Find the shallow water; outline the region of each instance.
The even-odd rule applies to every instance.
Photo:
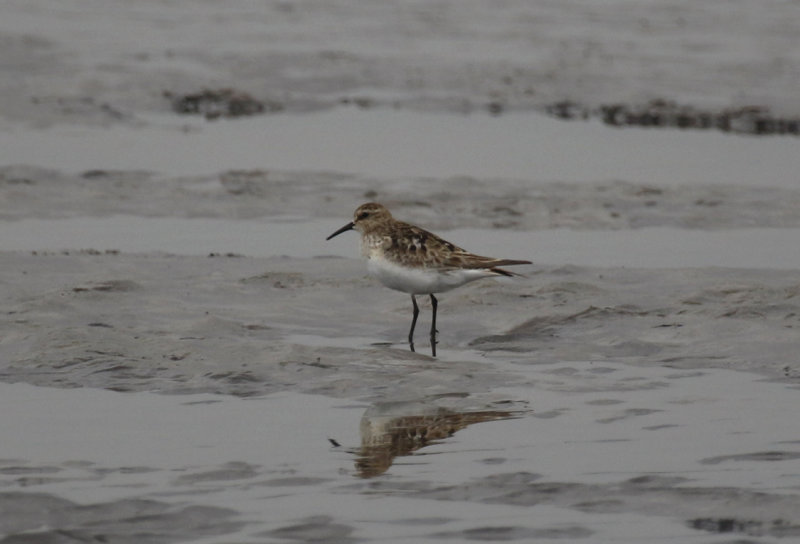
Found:
[[[189,118],[147,117],[144,126],[86,127],[59,127],[43,130],[20,127],[0,132],[0,164],[29,164],[75,172],[91,170],[147,170],[166,175],[201,175],[233,169],[253,169],[345,172],[378,177],[499,177],[545,181],[586,182],[620,180],[670,186],[705,184],[722,184],[764,187],[796,187],[799,164],[796,139],[743,137],[716,133],[673,130],[613,129],[596,122],[565,122],[537,114],[519,114],[506,116],[430,114],[397,111],[341,109],[306,115],[279,115],[213,122]]]
[[[163,518],[198,541],[217,542],[186,509],[187,505],[209,508],[206,515],[228,534],[224,541],[255,542],[262,538],[388,538],[398,542],[446,536],[462,539],[508,535],[574,541],[609,542],[690,538],[713,542],[687,526],[696,496],[705,494],[705,515],[767,521],[782,515],[770,497],[793,493],[800,485],[800,424],[791,409],[798,393],[785,385],[761,381],[749,374],[718,370],[688,372],[605,363],[560,364],[526,367],[475,356],[477,360],[537,380],[534,388],[498,388],[487,395],[458,393],[373,405],[291,393],[246,399],[209,395],[168,396],[80,389],[64,390],[0,383],[0,433],[4,437],[0,465],[0,509],[9,507],[10,493],[22,489],[30,494],[12,522],[0,515],[0,532],[67,530],[113,532],[129,518],[132,500],[153,500],[154,520]],[[365,420],[389,433],[406,432],[399,421],[413,422],[413,428],[433,430],[430,415],[448,413],[454,434],[392,454],[376,479],[362,470],[366,443]],[[42,508],[51,495],[80,504],[106,505],[87,519],[42,519]],[[763,492],[773,517],[763,518],[742,492]],[[577,505],[614,500],[613,513]],[[488,408],[495,410],[479,424],[463,419]],[[169,533],[156,522],[154,538]],[[548,481],[550,492],[537,494]]]

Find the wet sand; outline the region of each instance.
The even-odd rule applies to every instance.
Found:
[[[170,3],[9,3],[0,24],[0,58],[7,73],[0,85],[0,427],[0,542],[422,542],[426,541],[693,542],[787,542],[800,538],[800,426],[795,415],[800,381],[800,195],[796,139],[671,130],[613,129],[594,122],[563,122],[537,114],[564,100],[590,111],[618,102],[636,109],[658,96],[703,111],[758,107],[789,119],[797,115],[797,19],[790,4],[767,10],[747,0],[699,5],[609,3],[602,13],[589,2],[552,3],[461,4],[241,3],[226,8],[186,0]],[[428,305],[422,304],[415,354],[404,344],[411,315],[409,296],[387,290],[365,275],[354,235],[323,241],[363,200],[383,201],[401,219],[419,223],[476,252],[535,261],[519,278],[475,283],[440,296],[438,358],[427,356]],[[248,118],[219,119],[209,96],[251,97],[264,107]],[[203,99],[194,117],[174,113],[179,96]]]

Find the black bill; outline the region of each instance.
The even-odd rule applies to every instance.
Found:
[[[334,237],[340,234],[349,230],[352,230],[355,226],[353,222],[350,222],[327,237],[326,240],[329,240]]]

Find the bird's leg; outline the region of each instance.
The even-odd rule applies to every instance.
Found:
[[[411,298],[413,306],[413,314],[411,326],[409,333],[408,340],[411,352],[415,352],[413,340],[413,335],[419,312],[419,309],[414,295],[412,293]]]
[[[437,334],[436,325],[436,320],[438,301],[431,292],[430,297],[432,305],[432,321],[430,335],[432,355],[434,357],[436,357],[436,332]]]

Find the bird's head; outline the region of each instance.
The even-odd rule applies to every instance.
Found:
[[[368,231],[374,226],[391,220],[392,216],[388,209],[380,204],[371,202],[363,204],[356,209],[354,213],[353,220],[327,237],[326,241],[340,234],[349,230],[355,230],[362,233]]]

